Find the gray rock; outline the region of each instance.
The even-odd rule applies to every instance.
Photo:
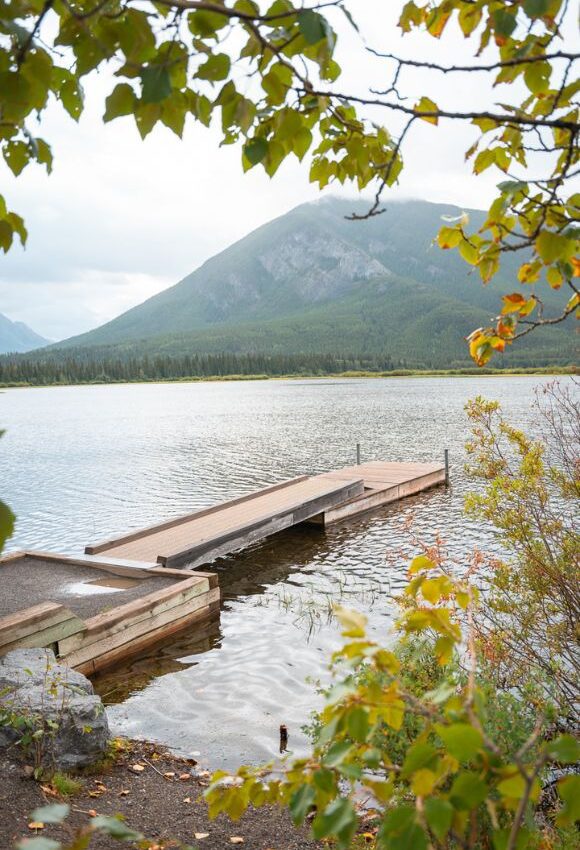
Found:
[[[42,730],[42,735],[30,746],[35,762],[65,770],[89,765],[99,759],[105,752],[109,736],[108,720],[101,699],[95,695],[91,683],[85,676],[57,662],[51,649],[17,649],[0,658],[0,749],[16,744],[26,730]]]

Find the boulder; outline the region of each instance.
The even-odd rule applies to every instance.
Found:
[[[58,663],[51,649],[16,649],[0,658],[0,749],[14,745],[27,733],[37,735],[27,747],[33,756],[35,764],[67,770],[90,765],[104,755],[110,737],[106,713],[100,697],[94,694],[92,685],[86,677],[62,664]]]

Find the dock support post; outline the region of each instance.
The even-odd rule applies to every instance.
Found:
[[[449,450],[445,448],[444,452],[445,474],[445,486],[448,487],[449,485]]]
[[[361,447],[360,443],[356,443],[356,461],[357,465],[361,465]]]

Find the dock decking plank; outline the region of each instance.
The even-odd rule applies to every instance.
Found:
[[[335,505],[340,504],[363,492],[363,479],[359,476],[344,480],[325,479],[321,476],[296,479],[287,486],[277,486],[247,497],[197,512],[171,523],[147,529],[139,536],[134,532],[130,540],[126,537],[110,542],[105,549],[102,544],[86,548],[91,552],[98,552],[111,558],[132,559],[148,562],[156,561],[168,566],[201,559],[206,562],[214,557],[260,539],[302,521]]]

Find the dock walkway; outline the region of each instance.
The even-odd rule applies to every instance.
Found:
[[[186,563],[193,566],[210,561],[216,557],[243,547],[310,518],[360,495],[365,491],[361,474],[337,480],[320,476],[295,478],[236,499],[112,540],[86,547],[86,554],[161,564],[170,568]]]
[[[208,562],[219,556],[244,547],[284,529],[303,522],[325,525],[347,518],[424,490],[445,481],[444,465],[432,463],[397,463],[371,462],[313,476],[302,476],[176,519],[87,547],[87,554],[175,567],[185,563],[192,567]]]

